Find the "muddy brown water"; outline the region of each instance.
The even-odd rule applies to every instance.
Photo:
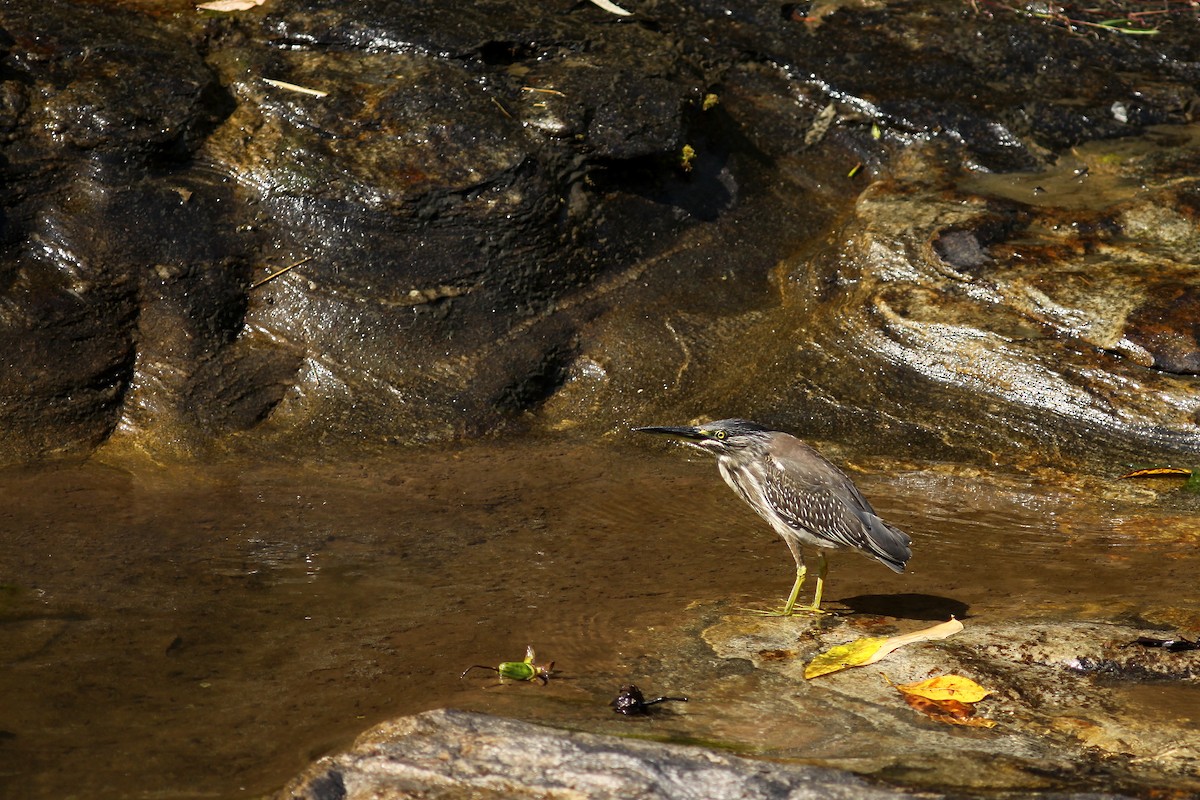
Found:
[[[314,466],[259,465],[128,471],[96,463],[0,474],[0,698],[0,794],[9,797],[256,797],[276,789],[306,764],[382,719],[448,705],[575,727],[602,729],[620,724],[607,705],[621,683],[634,680],[650,694],[703,691],[703,687],[660,685],[654,655],[696,602],[766,607],[780,602],[792,583],[791,559],[784,545],[722,484],[712,463],[677,447],[561,441],[405,453],[367,463]],[[1105,488],[921,465],[870,465],[853,476],[880,512],[913,534],[915,557],[903,576],[855,555],[833,555],[827,597],[866,612],[893,610],[916,619],[960,606],[970,614],[1054,614],[1092,618],[1171,616],[1200,568],[1196,505],[1169,486]],[[480,671],[460,680],[465,666],[520,659],[527,643],[561,670],[549,686],[498,683]],[[678,719],[666,738],[756,750],[754,730],[731,736],[713,709]],[[1133,698],[1188,714],[1188,704],[1153,687],[1133,690]]]

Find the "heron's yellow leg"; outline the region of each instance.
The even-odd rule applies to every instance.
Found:
[[[806,573],[802,566],[798,572],[797,581],[781,615],[786,616],[797,613],[816,614],[827,614],[832,612],[823,611],[820,607],[823,594],[824,580],[827,573],[828,564],[823,551],[818,551],[818,562],[815,593],[813,603],[807,606],[796,606],[795,603]]]
[[[807,569],[803,563],[798,564],[795,583],[782,609],[773,611],[747,610],[754,614],[764,616],[791,616],[797,614],[827,614],[819,608],[823,587],[823,581],[827,568],[823,553],[819,553],[817,585],[814,603],[810,606],[796,604],[806,577]]]
[[[809,610],[814,611],[820,611],[820,606],[822,598],[824,581],[827,573],[828,564],[823,551],[818,550],[818,566],[815,593],[813,603]]]
[[[806,577],[807,567],[802,563],[797,566],[796,580],[780,615],[783,616],[788,616],[792,614],[800,592]]]
[[[796,579],[788,598],[784,605],[781,609],[773,610],[742,609],[752,614],[763,616],[788,616],[792,615],[796,606],[796,602],[806,577],[807,569],[805,565],[801,561],[797,567]]]

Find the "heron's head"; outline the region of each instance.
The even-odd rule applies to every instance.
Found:
[[[677,438],[696,448],[719,455],[734,455],[744,452],[753,452],[765,447],[769,441],[772,431],[758,424],[744,419],[726,419],[691,427],[635,427],[634,431],[658,434]]]

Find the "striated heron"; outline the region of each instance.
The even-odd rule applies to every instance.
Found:
[[[789,616],[796,611],[819,612],[827,566],[824,551],[848,548],[862,552],[900,573],[911,557],[910,536],[881,519],[851,481],[843,472],[800,439],[746,420],[726,419],[695,427],[639,427],[635,431],[672,436],[717,457],[718,468],[725,482],[783,537],[798,567],[795,583],[779,616]],[[818,549],[817,581],[812,606],[795,605],[807,572],[800,546],[804,544]]]

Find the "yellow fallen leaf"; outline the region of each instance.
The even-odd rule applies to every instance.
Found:
[[[883,644],[887,641],[887,637],[865,637],[832,648],[814,657],[805,668],[804,677],[809,679],[841,670],[848,667],[859,666],[870,663]]]
[[[869,637],[836,646],[814,658],[805,668],[805,678],[809,679],[841,670],[848,667],[861,666],[877,662],[898,648],[914,643],[945,638],[963,629],[963,624],[952,617],[950,621],[907,634],[891,637]]]
[[[951,674],[939,676],[918,682],[895,686],[898,690],[907,696],[915,696],[934,701],[954,701],[967,704],[976,703],[993,692],[966,677]]]

